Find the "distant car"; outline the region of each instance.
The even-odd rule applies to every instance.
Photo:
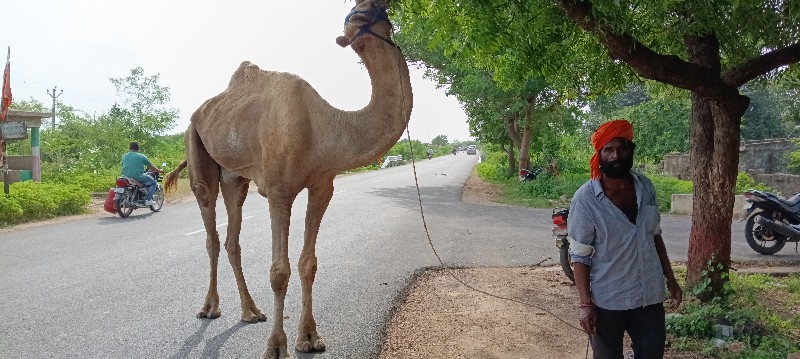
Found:
[[[474,148],[468,148],[466,152],[466,154],[471,155],[475,155],[476,153],[476,149]]]

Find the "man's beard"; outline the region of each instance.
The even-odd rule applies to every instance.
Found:
[[[607,176],[611,178],[621,178],[629,174],[632,168],[633,164],[633,160],[632,156],[626,159],[619,159],[611,162],[607,162],[600,158],[600,170]]]

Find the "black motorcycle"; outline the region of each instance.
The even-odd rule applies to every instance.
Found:
[[[162,208],[164,201],[164,196],[163,189],[161,184],[162,180],[159,173],[149,171],[145,173],[156,181],[156,187],[152,200],[156,203],[152,205],[146,205],[145,200],[147,193],[147,187],[140,182],[134,179],[126,177],[120,177],[116,179],[116,184],[114,201],[117,212],[121,218],[126,218],[131,214],[134,209],[149,207],[152,212],[158,212]]]
[[[519,180],[522,181],[530,181],[535,180],[538,175],[542,172],[542,168],[537,168],[532,170],[524,169],[520,170],[519,173]]]
[[[746,241],[753,250],[761,254],[770,255],[777,253],[785,246],[786,242],[793,242],[798,243],[800,239],[800,193],[796,193],[787,199],[783,199],[775,194],[756,190],[744,192],[745,203],[743,214],[740,221],[746,219],[745,232]]]
[[[559,262],[564,273],[574,284],[574,276],[570,261],[569,248],[569,242],[567,238],[568,233],[567,230],[567,221],[569,214],[569,208],[554,208],[552,215],[553,225],[552,232],[555,238],[556,247],[559,249]]]

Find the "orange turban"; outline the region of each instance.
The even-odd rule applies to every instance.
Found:
[[[591,136],[591,143],[595,150],[595,152],[590,161],[590,173],[593,180],[601,177],[599,151],[602,148],[613,139],[619,137],[625,138],[631,141],[633,140],[633,126],[627,120],[621,119],[607,122],[600,126]]]

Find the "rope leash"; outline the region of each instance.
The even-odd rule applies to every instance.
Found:
[[[585,333],[583,329],[576,326],[566,321],[549,310],[533,304],[523,301],[494,294],[475,287],[467,283],[456,275],[452,269],[444,263],[437,251],[432,241],[428,228],[421,197],[415,160],[410,131],[407,122],[406,129],[407,139],[408,141],[416,190],[420,213],[428,244],[440,265],[448,275],[467,288],[474,291],[496,299],[504,300],[520,304],[537,309],[548,314],[567,326],[583,333]],[[403,87],[400,83],[401,103],[404,119],[408,118],[410,119],[405,107],[406,100]],[[398,63],[398,78],[403,78],[399,65],[407,63],[402,56],[399,46],[395,45],[397,51]],[[585,357],[588,359],[588,352],[590,345],[591,337],[587,335],[587,343]],[[390,35],[390,39],[393,39],[393,31]]]

